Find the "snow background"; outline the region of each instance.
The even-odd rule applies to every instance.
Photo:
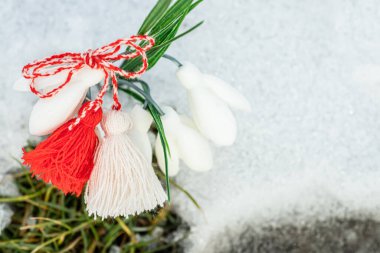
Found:
[[[183,169],[177,179],[201,204],[203,212],[198,211],[181,193],[175,193],[174,204],[192,227],[193,232],[186,244],[195,252],[205,252],[210,243],[226,231],[238,234],[242,224],[253,224],[258,227],[291,222],[307,223],[332,216],[361,216],[380,220],[380,133],[380,92],[378,88],[354,80],[353,73],[364,64],[380,64],[380,27],[378,23],[380,16],[380,1],[364,1],[238,0],[232,1],[206,0],[185,21],[184,28],[203,20],[207,21],[200,29],[176,42],[168,52],[181,60],[188,60],[201,68],[205,72],[214,74],[229,82],[246,95],[252,103],[253,111],[249,114],[236,112],[239,124],[239,136],[233,147],[215,149],[215,169],[201,174]],[[55,1],[43,0],[2,0],[0,12],[0,49],[3,55],[0,59],[0,84],[3,88],[0,94],[0,127],[3,137],[0,142],[0,171],[4,172],[14,165],[12,158],[20,156],[20,148],[29,136],[27,130],[28,115],[35,100],[34,96],[14,92],[11,88],[23,65],[35,59],[66,51],[83,51],[101,46],[118,38],[134,34],[155,1],[98,0],[94,1],[68,0]],[[175,66],[164,59],[144,77],[152,86],[152,93],[159,102],[176,106],[182,112],[186,112],[186,95],[175,77]]]

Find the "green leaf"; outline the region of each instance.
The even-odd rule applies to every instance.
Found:
[[[137,93],[128,88],[126,88],[118,87],[118,89],[126,93],[131,96],[138,101],[142,103],[146,102],[145,101],[145,99]]]
[[[184,36],[199,27],[204,21],[200,22],[184,32],[178,35],[177,33],[182,23],[186,17],[202,0],[195,1],[191,0],[177,0],[170,6],[170,0],[159,0],[144,21],[138,33],[141,34],[147,34],[151,36],[155,39],[155,46],[147,52],[148,62],[148,69],[151,69],[155,65],[168,49],[172,42]],[[163,149],[165,160],[165,171],[166,185],[169,202],[170,200],[170,183],[168,173],[168,155],[170,155],[170,151],[163,126],[161,120],[161,110],[150,96],[149,86],[144,82],[140,80],[131,80],[139,82],[142,86],[144,93],[137,87],[129,86],[128,89],[119,88],[141,102],[144,100],[148,109],[151,114],[156,125]],[[136,71],[141,65],[141,56],[130,60],[125,61],[121,64],[121,68],[126,71]]]
[[[204,1],[202,0],[198,0],[198,1],[192,4],[189,10],[189,13],[191,11],[196,7],[202,2]]]
[[[164,115],[161,109],[151,96],[150,93],[150,89],[148,85],[148,84],[141,80],[136,79],[132,80],[127,80],[120,78],[118,81],[119,85],[126,85],[127,87],[128,88],[124,88],[121,86],[121,90],[127,93],[137,100],[141,102],[142,103],[150,103],[158,111],[160,115]],[[137,82],[143,85],[145,85],[145,90],[141,89],[132,82]],[[131,90],[133,89],[134,91]]]
[[[156,125],[160,138],[161,144],[163,148],[165,163],[165,176],[166,186],[168,198],[169,204],[171,200],[170,189],[170,183],[168,173],[168,153],[170,152],[164,129],[160,118],[160,114],[156,111],[154,107],[149,104],[148,107],[149,110]]]
[[[159,31],[164,27],[180,17],[185,13],[187,14],[188,10],[192,3],[192,0],[177,0],[170,8],[162,17],[156,25],[154,26],[149,34],[154,34]]]
[[[138,32],[138,34],[146,34],[158,21],[164,14],[168,8],[171,2],[171,0],[159,0],[145,19],[143,23]]]
[[[205,22],[203,21],[202,21],[198,23],[184,32],[183,32],[180,34],[171,39],[160,45],[155,47],[156,48],[160,48],[165,46],[180,38],[193,31],[203,24]]]
[[[150,96],[150,90],[149,86],[145,81],[141,80],[132,80],[139,83],[140,83],[143,89],[143,92],[131,83],[129,81],[123,80],[119,81],[119,83],[124,83],[128,85],[129,82],[129,87],[137,91],[137,92],[125,88],[119,87],[119,90],[123,91],[132,96],[137,97],[139,101],[143,103],[147,101],[148,110],[152,116],[153,120],[155,123],[160,139],[163,148],[165,163],[165,177],[168,199],[169,203],[171,199],[170,190],[170,183],[168,173],[168,155],[170,155],[170,150],[165,133],[163,125],[161,119],[161,110],[158,106]],[[136,93],[138,92],[142,95],[144,95],[145,99]]]
[[[184,18],[185,17],[181,17],[181,20],[175,23],[173,23],[173,26],[169,29],[167,33],[163,33],[156,37],[156,41],[157,43],[152,49],[147,52],[148,62],[148,69],[151,69],[158,61],[161,57],[166,51],[170,45],[170,43],[166,43],[166,45],[162,47],[158,48],[162,43],[159,42],[163,41],[167,41],[173,38],[177,32]],[[139,57],[128,61],[124,62],[121,68],[128,71],[135,71],[141,64],[141,58]]]
[[[202,0],[194,2],[193,0],[176,0],[173,5],[168,8],[164,14],[160,13],[161,17],[156,19],[159,20],[154,23],[153,20],[150,28],[146,28],[142,31],[144,31],[155,39],[155,45],[152,49],[147,52],[148,62],[148,69],[151,69],[159,60],[162,56],[167,50],[172,42],[180,38],[189,33],[198,27],[203,23],[201,22],[197,24],[188,30],[184,32],[177,36],[177,33],[182,23],[186,17]],[[128,71],[136,71],[141,65],[141,56],[124,62],[120,65],[122,69]]]
[[[169,204],[171,199],[170,190],[170,184],[168,170],[168,153],[170,156],[170,150],[165,133],[165,131],[161,120],[161,116],[158,110],[150,103],[148,105],[148,110],[149,110],[156,125],[160,139],[163,148],[165,163],[165,173],[166,185],[168,198]],[[142,85],[143,89],[145,92],[150,93],[150,89],[147,83],[141,80],[136,80]]]

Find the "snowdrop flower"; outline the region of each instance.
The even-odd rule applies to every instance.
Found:
[[[245,111],[250,111],[251,107],[247,99],[234,88],[222,80],[214,76],[201,73],[199,69],[190,63],[186,63],[177,70],[177,76],[181,83],[187,90],[190,109],[196,126],[205,137],[211,140],[216,144],[222,146],[232,145],[236,138],[237,127],[235,118],[229,107]]]
[[[169,176],[173,176],[177,174],[179,170],[179,160],[181,160],[190,168],[197,171],[206,171],[211,169],[213,162],[211,149],[206,139],[196,130],[191,126],[192,124],[188,118],[181,118],[171,107],[162,107],[165,114],[162,118],[162,121],[169,146],[170,152],[170,157],[168,154],[168,166]],[[165,163],[163,150],[160,138],[157,137],[155,145],[155,151],[159,167],[165,173]]]
[[[132,141],[147,160],[148,164],[152,164],[152,146],[148,134],[149,129],[153,121],[152,117],[149,112],[143,109],[140,105],[136,105],[132,110],[130,114],[133,124],[132,128],[129,132],[129,136]]]
[[[47,98],[39,99],[32,109],[29,122],[29,130],[32,135],[40,136],[49,134],[75,115],[79,109],[84,99],[89,88],[104,79],[104,72],[99,69],[93,69],[87,66],[85,66],[74,74],[69,83],[58,93],[55,96]],[[65,82],[69,71],[63,71],[55,75],[37,78],[35,80],[35,87],[39,90],[50,91]],[[19,91],[29,91],[29,79],[20,79],[15,83],[14,88]]]

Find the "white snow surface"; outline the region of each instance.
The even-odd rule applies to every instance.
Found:
[[[177,177],[178,182],[192,193],[203,208],[203,213],[198,211],[182,193],[175,193],[173,203],[187,222],[192,225],[192,233],[187,243],[192,252],[208,252],[209,242],[228,227],[231,233],[238,231],[242,224],[255,224],[261,226],[290,222],[306,223],[331,216],[356,216],[380,219],[380,89],[373,89],[375,80],[352,78],[357,70],[364,71],[362,65],[380,65],[380,2],[375,0],[358,1],[340,0],[335,1],[259,0],[205,0],[183,24],[187,28],[201,19],[206,23],[195,32],[174,43],[168,52],[181,60],[190,61],[207,73],[214,74],[230,83],[245,94],[252,103],[252,113],[236,113],[239,124],[238,138],[234,147],[214,148],[215,162],[214,169],[205,174],[183,169]],[[31,106],[36,99],[34,96],[14,92],[11,88],[14,81],[18,79],[23,65],[35,59],[66,51],[84,51],[134,33],[155,1],[94,0],[90,1],[64,0],[60,1],[42,0],[3,0],[0,10],[0,51],[0,81],[2,89],[0,96],[0,124],[3,137],[0,141],[0,172],[12,166],[11,155],[19,156],[21,147],[28,137],[27,124]],[[163,59],[155,68],[143,77],[151,84],[153,95],[159,102],[176,106],[181,113],[188,112],[185,92],[175,77],[176,66]]]

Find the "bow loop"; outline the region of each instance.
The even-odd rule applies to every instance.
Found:
[[[145,35],[139,35],[128,38],[119,39],[109,44],[94,50],[91,49],[84,53],[66,53],[54,55],[31,63],[24,66],[23,71],[23,77],[30,80],[30,88],[32,92],[41,98],[46,98],[54,96],[64,88],[70,81],[75,73],[82,69],[86,65],[95,69],[102,69],[105,73],[105,80],[102,88],[97,98],[100,102],[108,87],[108,78],[111,77],[112,85],[114,89],[114,99],[115,101],[114,108],[120,109],[120,104],[117,97],[117,84],[116,73],[127,79],[134,78],[140,75],[146,71],[148,67],[148,60],[146,54],[154,45],[154,39]],[[67,74],[65,81],[53,89],[45,93],[38,90],[35,86],[35,79],[42,78],[55,75],[66,70]],[[129,60],[140,56],[142,59],[142,64],[140,69],[134,72],[127,72],[112,64],[119,60]],[[121,53],[119,53],[124,45],[128,49]]]

